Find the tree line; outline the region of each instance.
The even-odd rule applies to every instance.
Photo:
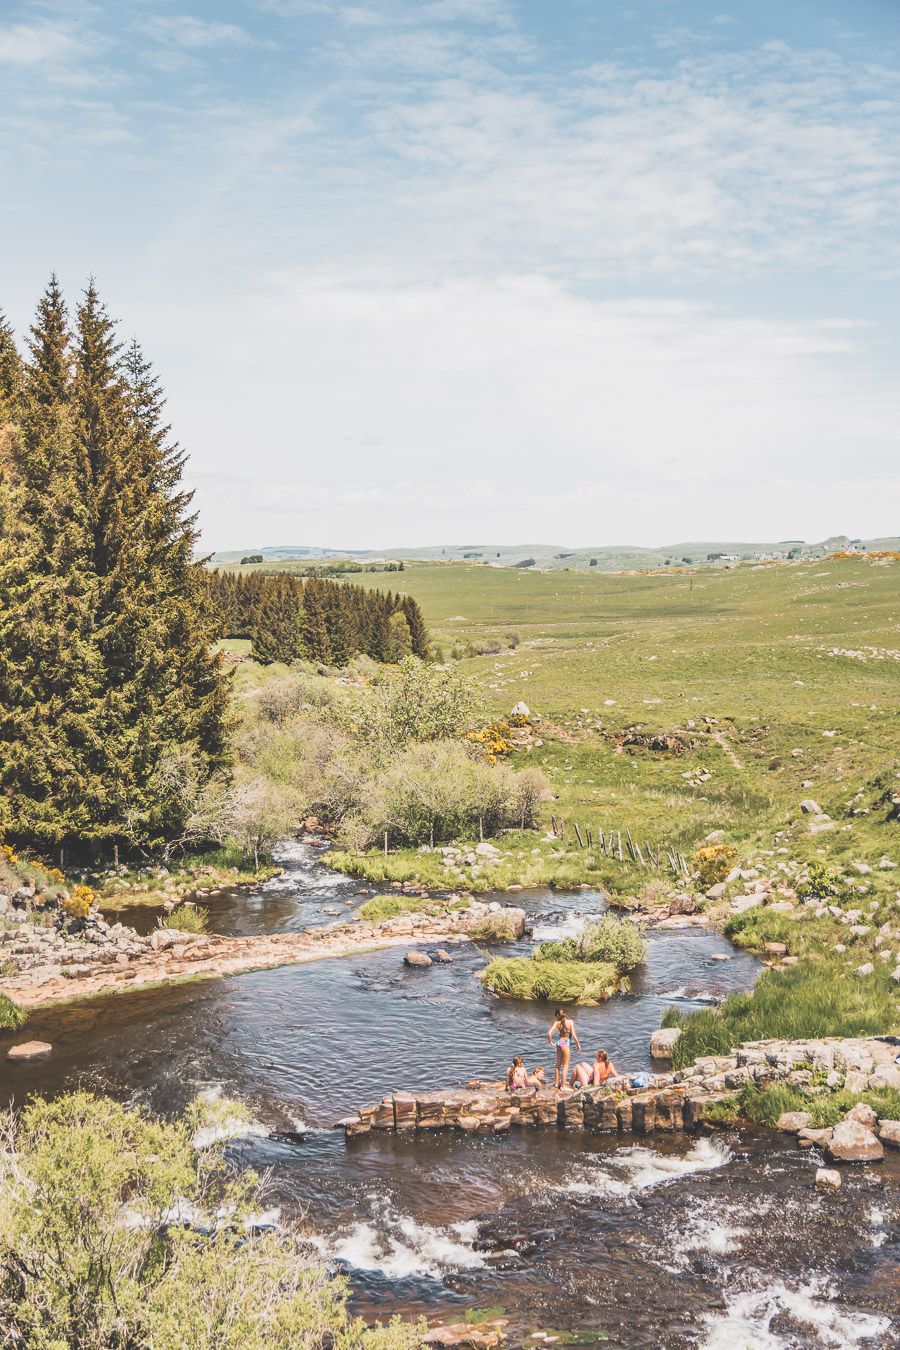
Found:
[[[252,639],[252,657],[264,664],[305,659],[340,667],[362,652],[378,662],[397,663],[410,654],[425,659],[429,654],[429,636],[419,607],[414,598],[315,577],[302,578],[290,573],[239,573],[214,571],[207,574],[207,587],[222,637]]]
[[[191,796],[226,765],[228,685],[214,649],[218,623],[209,601],[205,569],[193,560],[198,537],[189,493],[181,485],[184,454],[169,435],[160,385],[138,344],[123,345],[92,281],[71,316],[55,277],[43,294],[21,350],[8,323],[0,314],[0,830],[8,839],[43,849],[127,844],[152,848],[181,830]]]

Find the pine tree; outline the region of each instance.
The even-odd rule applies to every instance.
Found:
[[[39,304],[28,339],[17,426],[7,428],[3,444],[0,574],[0,786],[6,803],[6,826],[13,836],[47,846],[74,837],[91,838],[95,829],[93,802],[103,794],[101,716],[102,672],[91,619],[97,590],[90,572],[90,517],[71,414],[71,358],[68,320],[61,293],[54,277]]]
[[[419,605],[412,596],[404,596],[401,602],[400,608],[405,617],[409,627],[413,654],[424,660],[430,656],[430,641],[427,629]]]
[[[268,584],[265,588],[255,616],[252,651],[253,658],[263,664],[279,661],[289,663],[301,656],[304,637],[303,591],[301,585],[287,575],[266,578]]]
[[[71,344],[62,296],[54,277],[40,304],[29,342],[21,402],[21,429],[4,440],[0,575],[0,786],[6,799],[9,830],[37,845],[123,841],[153,847],[180,830],[191,791],[224,762],[226,688],[212,644],[216,631],[203,570],[192,558],[197,536],[187,494],[179,489],[183,457],[169,442],[159,387],[135,346],[123,361],[116,334],[92,282],[77,313],[77,341]]]
[[[2,312],[0,312],[0,426],[4,425],[18,413],[23,379],[23,370],[22,361],[15,342],[13,331]]]
[[[307,654],[311,660],[327,663],[331,660],[331,648],[327,626],[325,602],[323,592],[323,583],[316,578],[310,578],[304,588],[303,604],[304,610],[304,643]]]

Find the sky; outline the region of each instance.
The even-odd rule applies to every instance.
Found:
[[[92,273],[126,338],[137,335],[163,381],[208,550],[293,544],[372,549],[455,542],[544,542],[570,546],[900,534],[900,0],[372,0],[0,0],[0,306],[21,334],[53,269],[73,302]]]

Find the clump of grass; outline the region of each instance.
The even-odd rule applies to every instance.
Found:
[[[842,1089],[833,1093],[815,1095],[798,1086],[787,1084],[774,1084],[764,1087],[746,1083],[736,1098],[741,1116],[759,1124],[774,1126],[783,1113],[805,1111],[811,1114],[810,1126],[814,1128],[824,1128],[838,1123],[854,1105],[860,1102],[868,1104],[881,1119],[900,1119],[900,1090],[889,1088],[853,1093]]]
[[[741,1116],[740,1105],[737,1096],[730,1096],[718,1102],[709,1102],[702,1108],[702,1119],[707,1122],[725,1126],[738,1125]]]
[[[16,1029],[22,1026],[26,1020],[26,1015],[23,1011],[14,1001],[4,994],[0,994],[0,1029]]]
[[[855,978],[833,961],[825,960],[764,972],[751,993],[730,995],[718,1008],[708,1008],[684,1015],[670,1007],[663,1017],[663,1026],[681,1028],[683,1033],[674,1047],[673,1064],[677,1069],[691,1063],[698,1055],[725,1054],[744,1041],[771,1039],[811,1039],[827,1036],[852,1037],[886,1033],[896,1026],[897,1017],[888,975],[880,971],[866,979]]]
[[[435,904],[427,897],[395,895],[379,895],[371,898],[358,907],[358,917],[369,922],[378,922],[400,916],[401,914],[426,911]]]
[[[599,962],[535,960],[525,957],[513,958],[498,958],[489,965],[481,977],[487,988],[498,995],[523,999],[592,1005],[602,1003],[624,985],[617,969],[613,964]]]
[[[206,932],[208,925],[208,914],[205,910],[191,904],[181,904],[159,919],[158,926],[163,929],[168,929],[197,934]]]

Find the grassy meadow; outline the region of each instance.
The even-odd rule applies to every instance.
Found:
[[[670,841],[686,852],[711,830],[722,828],[735,843],[770,844],[780,830],[807,856],[821,850],[843,862],[882,853],[896,841],[898,825],[885,825],[890,794],[900,787],[900,563],[839,558],[811,563],[743,566],[694,574],[604,575],[491,568],[474,565],[409,564],[396,581],[419,601],[437,643],[447,656],[475,641],[501,641],[506,648],[498,654],[461,660],[478,683],[493,714],[504,715],[521,699],[544,720],[528,757],[550,776],[556,796],[553,813],[594,829],[630,829],[637,840]],[[616,736],[638,723],[647,732],[677,732],[694,742],[683,754],[617,745]],[[837,824],[828,834],[811,835],[798,803],[811,796]],[[378,573],[357,579],[376,586]]]

